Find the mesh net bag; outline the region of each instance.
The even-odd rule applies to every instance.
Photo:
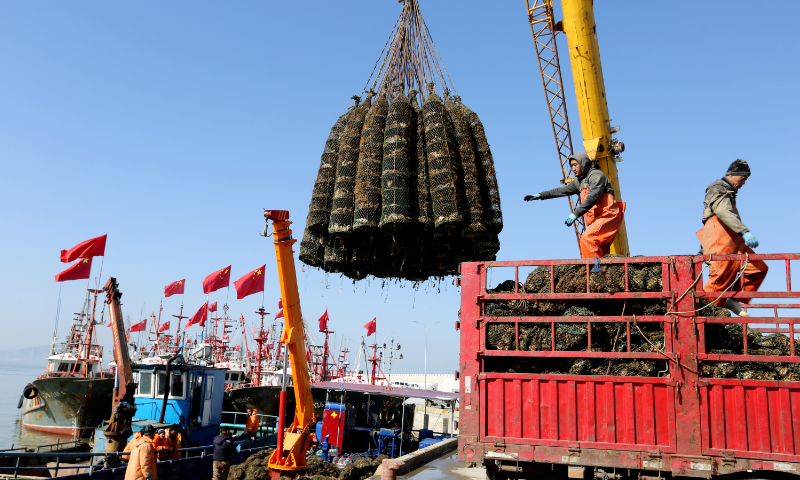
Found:
[[[408,227],[411,223],[410,180],[410,146],[412,139],[413,118],[415,114],[409,100],[401,90],[391,103],[386,121],[383,150],[384,155],[381,182],[382,204],[382,210],[380,222],[380,228],[391,231]]]
[[[416,135],[412,142],[412,163],[416,171],[412,171],[411,188],[412,217],[424,231],[433,227],[433,217],[430,194],[430,189],[425,142],[425,130],[423,113],[416,96],[416,90],[411,90],[409,94],[411,103],[414,110],[414,127],[416,131]]]
[[[329,239],[324,248],[324,265],[328,271],[335,272],[341,272],[343,268],[350,258],[350,253],[342,241],[334,237]]]
[[[503,223],[499,192],[492,153],[486,136],[484,127],[478,116],[462,103],[460,97],[456,96],[456,102],[460,104],[461,109],[468,120],[476,147],[478,164],[480,168],[479,176],[483,183],[481,190],[484,195],[483,199],[487,215],[486,224],[489,231],[496,234],[502,230]]]
[[[456,185],[456,178],[457,172],[454,168],[455,163],[453,159],[455,152],[451,151],[446,124],[446,112],[440,98],[432,91],[423,105],[426,150],[427,152],[430,190],[435,229],[446,229],[458,226],[462,223],[463,219],[459,209],[459,200]]]
[[[381,178],[383,158],[384,131],[389,107],[385,90],[370,108],[365,118],[364,127],[362,131],[355,185],[355,208],[353,226],[353,232],[369,232],[378,228],[381,214]]]
[[[317,235],[327,234],[331,210],[331,205],[333,196],[337,165],[338,165],[339,139],[342,132],[352,111],[340,116],[332,128],[324,148],[318,173],[314,187],[306,223],[308,230]]]
[[[303,237],[300,243],[299,260],[306,264],[313,267],[319,267],[323,265],[324,261],[324,246],[320,238],[310,232],[308,226],[304,231]]]
[[[487,323],[486,338],[487,349],[494,350],[514,350],[515,344],[515,328],[513,324],[507,323]]]
[[[355,108],[349,118],[343,132],[340,137],[339,148],[339,161],[336,171],[336,179],[331,210],[328,232],[333,235],[346,235],[351,233],[354,217],[355,198],[354,193],[361,135],[364,123],[364,118],[372,105],[369,96],[366,101]]]
[[[466,213],[464,236],[469,237],[474,237],[486,232],[484,206],[480,185],[480,176],[476,162],[475,151],[469,125],[468,120],[459,107],[448,98],[445,102],[445,107],[453,126],[453,130],[460,161],[459,170],[461,174],[464,194],[465,215]]]

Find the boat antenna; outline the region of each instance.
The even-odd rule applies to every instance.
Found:
[[[56,315],[55,322],[53,337],[53,341],[51,347],[50,355],[53,355],[54,353],[55,344],[57,343],[59,322],[61,303],[61,289],[63,285],[59,284],[59,292],[57,306],[57,311]]]

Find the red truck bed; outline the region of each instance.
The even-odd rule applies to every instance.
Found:
[[[728,292],[721,296],[785,302],[800,295],[791,289],[791,262],[800,259],[798,254],[760,255],[641,257],[603,259],[600,264],[625,264],[626,291],[630,264],[661,263],[663,291],[657,292],[579,293],[522,293],[517,286],[514,293],[487,293],[487,272],[493,272],[495,278],[522,280],[520,272],[544,265],[552,271],[560,265],[586,265],[587,279],[595,259],[465,263],[461,265],[461,307],[459,460],[486,463],[490,471],[525,473],[546,463],[610,469],[634,469],[647,476],[667,472],[673,475],[703,477],[749,470],[771,470],[800,474],[800,382],[706,378],[701,373],[702,361],[800,363],[792,343],[790,355],[747,355],[747,335],[743,335],[743,354],[707,354],[704,331],[712,323],[772,325],[761,332],[784,333],[794,339],[798,318],[778,316],[779,308],[799,308],[800,304],[784,303],[768,304],[775,316],[755,317],[762,310],[750,309],[752,318],[697,316],[696,299],[720,297],[719,293],[702,291],[703,261],[769,261],[774,276],[782,274],[775,267],[786,267],[786,289],[778,292]],[[547,351],[495,350],[487,348],[486,328],[494,322],[514,324],[518,348],[520,324],[543,323],[555,330],[555,323],[581,323],[591,332],[591,322],[619,322],[628,333],[644,322],[663,323],[664,340],[662,352],[607,352],[555,350],[556,342]],[[670,316],[566,317],[485,316],[485,302],[501,300],[604,300],[646,298],[667,299]],[[669,371],[657,377],[514,373],[492,373],[485,364],[493,357],[668,359]]]

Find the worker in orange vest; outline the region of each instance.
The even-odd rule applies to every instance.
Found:
[[[169,459],[174,449],[172,439],[167,434],[164,428],[158,430],[157,435],[154,440],[153,445],[155,449],[158,460],[164,461]]]
[[[246,422],[244,433],[251,440],[255,437],[257,433],[260,426],[260,421],[258,415],[257,409],[247,409],[248,416]]]
[[[534,195],[528,195],[524,197],[524,201],[542,200],[580,194],[581,202],[568,217],[564,223],[569,227],[580,217],[585,215],[586,227],[580,239],[581,258],[600,258],[610,253],[610,247],[621,225],[625,209],[625,203],[615,201],[615,192],[608,177],[600,170],[593,167],[592,162],[584,151],[569,156],[569,163],[575,179],[563,186]]]
[[[741,254],[755,254],[754,250],[759,244],[757,239],[742,222],[736,203],[737,194],[740,188],[744,186],[751,173],[750,167],[745,160],[737,159],[729,167],[724,177],[711,183],[706,190],[702,219],[704,227],[696,233],[702,245],[703,254],[712,256],[710,263],[708,279],[704,286],[704,290],[710,292],[739,291],[757,291],[764,280],[768,271],[766,262],[748,259],[746,268],[742,262],[728,261],[714,261],[712,255]],[[719,298],[715,303],[728,309],[740,316],[747,317],[747,313],[736,300]],[[743,280],[738,276],[743,267]],[[750,299],[741,299],[742,303],[749,303]]]
[[[175,460],[182,458],[182,455],[179,449],[184,448],[182,441],[183,440],[178,425],[172,425],[167,429],[168,437],[172,442],[173,450],[170,456],[170,459]]]
[[[126,445],[123,452],[120,456],[121,460],[127,462],[130,457],[130,453],[133,447],[134,443],[138,438],[142,436],[140,432],[135,432],[132,438]]]
[[[132,441],[132,447],[129,461],[126,470],[124,480],[157,480],[156,461],[156,453],[153,444],[156,431],[154,427],[148,424],[141,430],[141,436]]]

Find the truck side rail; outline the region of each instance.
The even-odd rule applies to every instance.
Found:
[[[783,316],[786,308],[796,312],[800,292],[792,290],[791,267],[800,254],[709,255],[613,257],[599,259],[472,262],[460,265],[461,309],[457,329],[461,329],[459,458],[466,461],[535,462],[638,469],[704,477],[747,470],[775,470],[800,474],[800,342],[800,318]],[[785,265],[785,287],[775,291],[745,291],[743,274],[724,292],[703,291],[704,274],[713,262],[737,262],[739,271],[749,262],[761,260]],[[562,362],[664,362],[668,369],[641,373],[602,374],[607,370],[596,368],[577,374],[548,367]],[[720,317],[711,304],[727,298],[738,299],[753,317]],[[644,264],[660,268],[660,284],[634,287],[634,275]],[[595,346],[594,328],[614,323],[622,341],[609,350],[600,337]],[[636,315],[626,311],[605,316],[611,305],[632,305],[657,304],[656,314]],[[797,369],[797,376],[742,376],[736,369]],[[583,338],[581,343],[556,342],[556,328],[569,332],[580,326]],[[597,265],[606,273],[614,269],[614,289],[598,287]],[[522,329],[536,329],[537,343],[522,346]],[[714,344],[721,327],[728,338],[724,349]],[[708,367],[721,363],[728,369],[724,378]],[[600,314],[565,312],[564,304]],[[552,314],[537,306],[545,303],[561,305]],[[502,348],[498,334],[490,335],[490,329],[503,332]],[[771,310],[771,316],[755,316],[765,309]],[[529,272],[538,274],[531,280],[522,277]],[[651,345],[642,349],[642,337]],[[557,284],[570,274],[569,283]],[[658,342],[647,338],[657,332]]]

